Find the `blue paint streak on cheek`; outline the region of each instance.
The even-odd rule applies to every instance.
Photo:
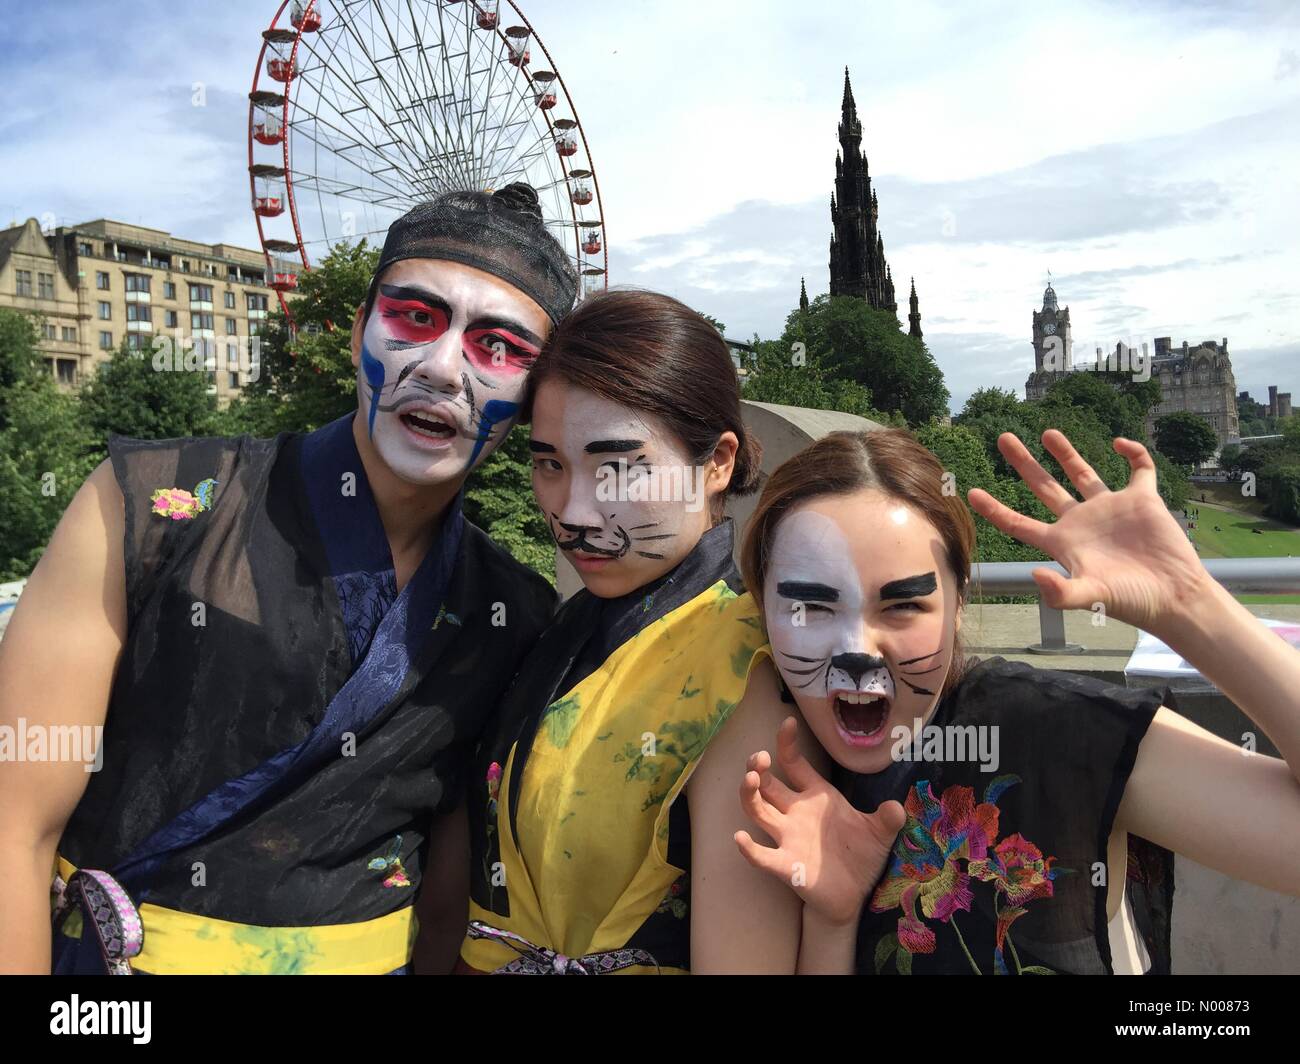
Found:
[[[385,382],[385,372],[383,364],[374,358],[363,341],[361,353],[361,366],[367,382],[372,389],[368,419],[368,428],[369,436],[373,439],[373,429],[377,412],[379,399]]]
[[[519,404],[502,400],[492,399],[485,404],[481,413],[479,428],[475,444],[467,465],[467,469],[472,468],[496,426],[502,422],[510,420],[519,411]]]

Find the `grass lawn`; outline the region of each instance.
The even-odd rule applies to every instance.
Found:
[[[1202,493],[1206,496],[1205,502],[1218,504],[1234,510],[1245,512],[1262,517],[1264,505],[1263,501],[1257,497],[1250,497],[1241,495],[1242,483],[1235,481],[1222,482],[1200,483],[1193,482],[1190,486],[1188,505],[1193,508],[1200,503]]]
[[[1261,507],[1257,499],[1243,498],[1239,495],[1239,485],[1229,484],[1198,485],[1188,506],[1200,508],[1197,526],[1191,533],[1201,558],[1286,557],[1300,555],[1300,530],[1256,514]],[[1237,595],[1239,601],[1248,604],[1300,604],[1300,595]],[[1201,504],[1197,501],[1203,486],[1208,500],[1223,505],[1233,505],[1235,509],[1222,509],[1219,505]],[[1253,532],[1255,528],[1261,529],[1261,535]],[[1214,488],[1225,489],[1215,493]]]
[[[1192,536],[1202,558],[1286,557],[1300,554],[1300,531],[1272,520],[1234,511],[1203,506]],[[1262,535],[1252,532],[1255,528],[1262,529]]]

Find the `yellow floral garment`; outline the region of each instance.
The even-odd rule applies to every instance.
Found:
[[[485,782],[490,817],[485,830],[499,839],[499,862],[480,870],[493,893],[508,892],[508,906],[471,904],[471,919],[516,936],[535,946],[576,959],[623,949],[650,915],[671,905],[685,870],[669,862],[670,805],[683,789],[709,743],[742,698],[757,652],[765,644],[759,612],[750,594],[738,594],[721,579],[640,630],[578,684],[545,706],[525,759],[513,744],[503,765],[490,764]],[[520,956],[516,949],[500,941],[468,938],[461,949],[464,962],[481,971],[494,971]],[[621,968],[626,972],[683,972],[685,968],[645,963]],[[510,819],[512,785],[518,792],[513,831]],[[517,783],[514,778],[526,760],[526,771]]]

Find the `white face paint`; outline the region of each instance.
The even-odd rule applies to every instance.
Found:
[[[554,378],[539,386],[533,404],[530,445],[533,452],[533,489],[554,539],[594,595],[616,598],[648,583],[674,568],[688,555],[711,524],[707,506],[695,503],[703,481],[680,440],[656,419]]]
[[[538,304],[505,282],[482,271],[451,262],[415,259],[398,262],[385,271],[353,360],[358,368],[358,416],[380,455],[397,476],[412,483],[431,484],[461,478],[490,454],[514,425],[529,370],[551,325]]]
[[[951,658],[956,600],[954,579],[946,573],[942,543],[936,531],[916,513],[871,491],[857,495],[814,500],[782,519],[773,536],[763,587],[766,626],[778,669],[811,729],[831,756],[854,772],[877,772],[888,766],[892,726],[931,714]]]

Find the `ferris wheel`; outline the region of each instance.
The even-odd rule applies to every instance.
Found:
[[[284,0],[265,31],[249,98],[248,161],[252,206],[271,284],[289,321],[294,319],[286,295],[297,287],[299,268],[308,269],[340,241],[381,243],[391,222],[421,202],[449,190],[489,190],[524,180],[538,191],[546,227],[568,251],[586,294],[607,286],[608,257],[600,192],[584,129],[550,53],[515,3],[492,0]]]

